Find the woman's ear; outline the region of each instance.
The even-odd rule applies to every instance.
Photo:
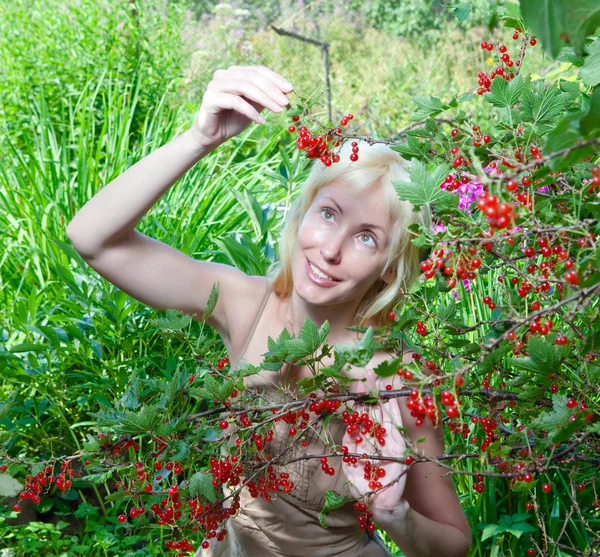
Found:
[[[395,276],[395,268],[391,268],[382,276],[382,280],[387,284],[388,284],[394,280]]]

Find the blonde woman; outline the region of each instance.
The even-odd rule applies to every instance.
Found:
[[[410,203],[398,200],[391,182],[407,178],[404,159],[385,145],[360,142],[359,160],[350,163],[350,144],[343,145],[340,162],[327,167],[317,160],[286,217],[279,247],[280,258],[264,276],[250,276],[228,265],[196,260],[134,229],[146,213],[175,182],[199,160],[253,123],[263,123],[262,110],[283,111],[293,86],[280,75],[263,66],[251,67],[236,66],[216,71],[206,90],[194,126],[125,171],[88,201],[67,227],[67,236],[88,264],[107,280],[137,300],[162,311],[172,307],[197,318],[202,315],[214,283],[220,283],[220,297],[207,323],[221,334],[233,369],[242,361],[259,366],[267,349],[267,337],[277,338],[284,328],[297,335],[307,316],[319,326],[329,320],[328,345],[354,343],[361,335],[347,329],[354,325],[379,327],[390,324],[388,314],[418,277],[420,258],[407,227],[416,222],[431,224],[427,207],[416,213]],[[324,529],[318,519],[327,489],[357,497],[369,491],[362,466],[343,463],[341,458],[329,458],[330,473],[323,472],[319,458],[297,460],[284,468],[296,486],[287,494],[279,493],[268,500],[242,491],[237,515],[228,520],[223,541],[206,540],[197,556],[244,556],[379,557],[391,555],[378,536],[363,525],[361,530],[352,503],[328,513]],[[383,462],[385,487],[370,499],[374,524],[386,531],[408,557],[466,557],[472,536],[451,478],[430,462],[414,463],[399,481],[391,483],[407,466],[399,462]],[[427,422],[417,429],[403,398],[375,405],[374,415],[388,430],[383,455],[402,456],[407,443],[395,426],[403,426],[409,439],[427,438],[418,446],[427,457],[444,453],[442,429]],[[348,435],[339,414],[325,428],[308,428],[303,444],[293,442],[288,459],[305,454],[328,454],[327,439],[354,452],[366,452],[369,442],[358,443]],[[312,375],[308,367],[286,365],[278,372],[265,371],[246,378],[246,387],[271,400],[280,400],[301,379]],[[355,380],[354,390],[383,389],[392,381],[375,377],[371,369],[394,355],[378,351],[365,370],[351,367],[345,372]],[[289,424],[274,424],[274,439],[264,449],[275,456],[290,444]],[[411,351],[401,355],[406,363],[413,362]]]

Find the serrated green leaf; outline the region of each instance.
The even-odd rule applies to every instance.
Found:
[[[584,64],[580,71],[579,76],[586,85],[591,87],[600,84],[600,39],[596,38],[586,49],[588,55],[585,59]]]
[[[454,298],[449,298],[447,305],[442,305],[438,308],[437,313],[437,317],[440,322],[444,322],[451,318],[455,315],[457,310],[456,305]]]
[[[402,365],[402,358],[397,358],[390,361],[386,361],[382,362],[377,366],[373,370],[375,374],[381,377],[389,377],[394,375],[398,372]]]
[[[312,355],[306,344],[304,340],[299,338],[295,338],[285,342],[285,347],[289,357],[295,360],[307,357],[307,356]]]
[[[312,320],[307,317],[306,316],[303,325],[299,333],[299,337],[301,338],[310,354],[313,354],[317,349],[320,343],[320,338],[319,331],[316,324]]]
[[[586,37],[592,33],[600,23],[600,7],[597,0],[576,0],[546,1],[542,4],[537,0],[521,0],[520,5],[526,27],[531,29],[540,41],[544,50],[553,58],[557,57],[566,40],[578,55],[583,54]]]
[[[521,116],[526,121],[530,121],[536,124],[549,121],[560,115],[563,110],[571,104],[571,96],[567,93],[562,93],[555,83],[545,84],[542,80],[538,80],[533,83],[532,88],[527,88],[523,94]]]
[[[174,331],[181,330],[191,324],[192,318],[188,315],[179,310],[170,308],[166,310],[166,316],[150,320],[148,321],[162,330],[172,330]]]
[[[481,541],[485,541],[487,539],[503,532],[504,531],[504,527],[500,525],[487,525],[483,530],[481,538]]]
[[[520,74],[509,82],[500,77],[493,78],[489,93],[485,95],[485,99],[493,105],[502,108],[509,108],[516,104],[520,99],[524,89],[525,85],[528,85],[528,81],[524,81],[522,75]]]
[[[211,315],[215,307],[218,300],[220,288],[220,283],[216,281],[213,285],[209,296],[201,319],[204,321]]]
[[[373,340],[374,331],[373,327],[369,327],[366,332],[360,340],[355,341],[354,345],[350,342],[343,344],[338,344],[334,345],[335,350],[337,357],[341,358],[344,363],[348,363],[360,367],[365,367],[372,359],[376,348],[375,343]]]
[[[424,120],[425,118],[439,114],[444,108],[441,99],[437,97],[428,95],[420,95],[413,97],[413,99],[417,105],[417,107],[412,116],[412,121],[417,121]]]
[[[401,154],[405,159],[409,160],[413,158],[423,159],[428,158],[429,152],[431,145],[429,142],[422,142],[411,136],[407,136],[407,144],[393,145],[391,149]]]
[[[114,473],[119,468],[112,468],[106,472],[100,473],[92,474],[84,476],[81,479],[89,482],[96,485],[103,483],[111,479]]]
[[[467,21],[471,11],[471,6],[469,2],[461,2],[453,11],[458,20],[463,23]]]
[[[139,412],[126,412],[120,423],[117,423],[112,426],[115,432],[121,433],[125,435],[135,435],[152,431],[158,424],[161,420],[161,414],[158,408],[151,406],[143,406]]]
[[[201,496],[205,498],[211,503],[215,501],[216,497],[216,493],[212,481],[212,475],[201,471],[195,473],[190,477],[188,489],[189,495],[192,497],[196,497]]]
[[[572,411],[567,406],[568,397],[566,395],[558,394],[552,394],[553,406],[553,410],[540,414],[537,418],[532,421],[532,425],[540,428],[550,433],[549,437],[559,431],[561,427],[569,423],[569,419]]]
[[[439,165],[430,171],[424,163],[416,159],[412,159],[411,163],[407,169],[411,180],[410,182],[394,182],[393,185],[398,195],[399,199],[411,202],[417,210],[423,205],[437,202],[445,198],[454,198],[455,196],[450,192],[440,189],[440,186],[444,181],[450,169],[445,165]]]
[[[169,443],[169,452],[174,444],[175,452],[170,458],[170,460],[175,461],[181,462],[188,458],[191,452],[191,448],[189,443],[183,440],[176,440],[173,442]]]
[[[577,55],[572,47],[567,46],[562,48],[558,57],[557,58],[558,61],[567,62],[572,64],[577,67],[580,67],[584,65],[584,58]]]
[[[342,495],[338,493],[333,490],[327,490],[324,495],[325,499],[325,504],[323,508],[319,514],[319,522],[323,528],[328,528],[325,522],[325,518],[328,513],[336,509],[342,507],[346,503],[346,499]]]

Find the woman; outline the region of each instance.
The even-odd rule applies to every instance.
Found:
[[[280,260],[270,268],[267,277],[249,276],[228,265],[198,261],[135,230],[135,226],[160,197],[200,159],[254,122],[262,123],[261,111],[265,108],[281,113],[294,86],[266,67],[235,67],[216,71],[206,90],[194,126],[134,165],[97,193],[77,214],[67,228],[67,236],[88,264],[114,285],[140,301],[160,310],[175,308],[198,318],[202,315],[214,282],[220,285],[220,297],[207,323],[220,333],[234,366],[243,360],[258,366],[267,349],[267,337],[277,338],[284,328],[297,335],[307,316],[319,326],[329,320],[328,345],[355,342],[360,336],[347,328],[356,325],[380,327],[401,296],[419,276],[419,254],[406,227],[415,222],[430,223],[426,208],[417,214],[410,203],[398,201],[391,181],[406,179],[405,161],[386,145],[360,142],[359,161],[349,163],[349,143],[341,150],[341,160],[327,168],[317,160],[286,220],[280,244]],[[327,514],[325,530],[317,520],[328,488],[357,497],[370,490],[362,478],[365,469],[331,458],[332,475],[322,472],[320,459],[300,459],[287,467],[297,486],[287,495],[280,493],[270,501],[251,497],[243,489],[239,514],[228,521],[226,538],[221,542],[214,540],[197,555],[234,557],[289,555],[378,557],[390,554],[378,537],[358,528],[357,513],[350,503]],[[432,463],[414,463],[400,480],[379,491],[370,501],[374,523],[385,530],[408,557],[435,555],[465,557],[470,544],[470,530],[450,478]],[[427,439],[418,446],[427,457],[444,453],[442,429],[424,425],[417,429],[404,399],[393,399],[374,408],[389,433],[383,454],[402,456],[406,443],[395,426],[403,426],[412,442],[421,436]],[[306,367],[286,366],[277,373],[265,371],[247,378],[246,386],[276,401],[284,396],[278,386],[293,391],[295,382],[311,374]],[[354,379],[368,378],[371,384],[354,383],[354,389],[383,388],[392,380],[376,378],[370,370],[391,355],[378,352],[365,369],[350,368],[347,372]],[[351,452],[366,450],[347,434],[339,416],[334,416],[326,431],[337,447],[345,443]],[[292,454],[327,454],[323,431],[306,430],[306,447],[294,442]],[[268,450],[275,454],[289,443],[289,427],[280,421]],[[405,470],[405,464],[387,462],[385,485]],[[411,352],[402,354],[406,364],[412,361]]]

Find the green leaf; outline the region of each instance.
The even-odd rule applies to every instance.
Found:
[[[437,165],[431,170],[422,162],[413,158],[407,170],[411,180],[410,182],[394,182],[393,185],[400,199],[411,202],[418,211],[423,205],[434,203],[446,198],[454,198],[455,196],[450,192],[440,189],[440,185],[444,182],[449,172],[449,168],[445,165]]]
[[[566,41],[574,50],[577,55],[583,55],[586,37],[594,31],[600,22],[600,6],[596,0],[546,0],[542,3],[538,0],[521,0],[520,5],[526,27],[532,29],[536,36],[541,42],[543,48],[552,58],[556,58]]]
[[[210,502],[214,502],[216,498],[216,493],[212,481],[212,475],[206,472],[199,471],[195,473],[190,477],[188,491],[190,496],[193,497],[201,496],[205,498]]]
[[[437,317],[440,322],[444,322],[451,318],[455,315],[457,310],[456,305],[454,298],[450,298],[447,305],[443,305],[438,308],[437,313]]]
[[[462,23],[466,22],[470,14],[471,10],[471,6],[469,2],[463,2],[457,6],[453,11],[458,20]]]
[[[395,375],[399,370],[402,365],[402,358],[397,358],[390,361],[386,361],[382,362],[377,366],[373,370],[375,374],[381,377],[389,377]]]
[[[215,307],[218,300],[220,287],[220,283],[216,281],[213,285],[208,299],[201,319],[204,321],[211,315]]]
[[[600,39],[596,38],[590,45],[585,48],[589,56],[586,57],[584,64],[580,71],[579,76],[584,83],[588,86],[597,86],[600,82]]]
[[[151,406],[143,406],[139,412],[126,412],[121,422],[113,425],[113,429],[117,432],[127,435],[136,435],[142,433],[147,433],[153,430],[161,420],[162,416],[160,411],[158,408]]]
[[[499,525],[487,525],[483,530],[482,536],[481,537],[481,541],[485,541],[487,539],[503,532],[504,530],[503,526]]]
[[[438,115],[444,108],[441,99],[434,96],[425,95],[421,96],[415,96],[413,99],[418,107],[414,112],[412,116],[412,121],[418,121],[423,120],[428,117]]]
[[[584,58],[580,56],[577,56],[573,48],[571,47],[563,47],[557,59],[558,61],[567,62],[572,64],[577,67],[580,67],[584,65]]]
[[[499,76],[493,79],[490,89],[490,93],[485,95],[485,99],[493,105],[502,108],[509,108],[519,102],[521,95],[526,84],[528,85],[528,80],[526,83],[520,73],[519,75],[510,81],[507,81]]]
[[[320,523],[323,528],[328,528],[325,522],[325,518],[328,513],[336,509],[342,507],[346,503],[346,499],[340,494],[333,490],[327,490],[324,495],[325,499],[325,504],[323,508],[319,514],[319,519]]]
[[[533,83],[533,87],[525,90],[522,101],[522,108],[521,115],[523,120],[532,122],[536,124],[549,121],[560,115],[563,110],[571,104],[571,96],[567,93],[562,93],[555,83],[544,84],[543,80],[538,80]]]
[[[556,439],[563,428],[574,424],[568,421],[573,411],[567,407],[568,396],[560,394],[552,394],[553,406],[553,410],[540,414],[537,418],[532,421],[531,425],[549,432],[549,437],[552,442],[560,442]]]
[[[89,482],[96,485],[106,482],[112,478],[115,471],[119,470],[119,468],[112,468],[105,472],[87,475],[82,477],[81,479]]]
[[[600,136],[600,85],[598,85],[593,89],[590,101],[589,110],[586,115],[581,120],[580,124],[583,137],[591,139]]]
[[[359,367],[365,367],[372,359],[376,348],[375,343],[373,340],[374,331],[373,327],[369,327],[366,332],[360,340],[355,341],[354,345],[349,342],[343,345],[339,344],[334,345],[335,352],[346,362]]]
[[[182,311],[170,308],[166,310],[166,317],[162,317],[148,321],[162,330],[172,330],[174,331],[181,330],[186,327],[191,323],[192,319],[189,315],[183,313]]]
[[[130,410],[135,410],[141,406],[141,404],[138,397],[141,389],[141,384],[136,372],[135,371],[130,379],[128,385],[123,394],[119,400],[121,404],[125,409]]]
[[[431,146],[430,142],[422,142],[411,136],[407,136],[407,144],[403,145],[395,145],[391,147],[391,149],[398,152],[405,158],[409,160],[413,158],[425,159],[428,157]],[[428,120],[429,123],[432,120]]]

